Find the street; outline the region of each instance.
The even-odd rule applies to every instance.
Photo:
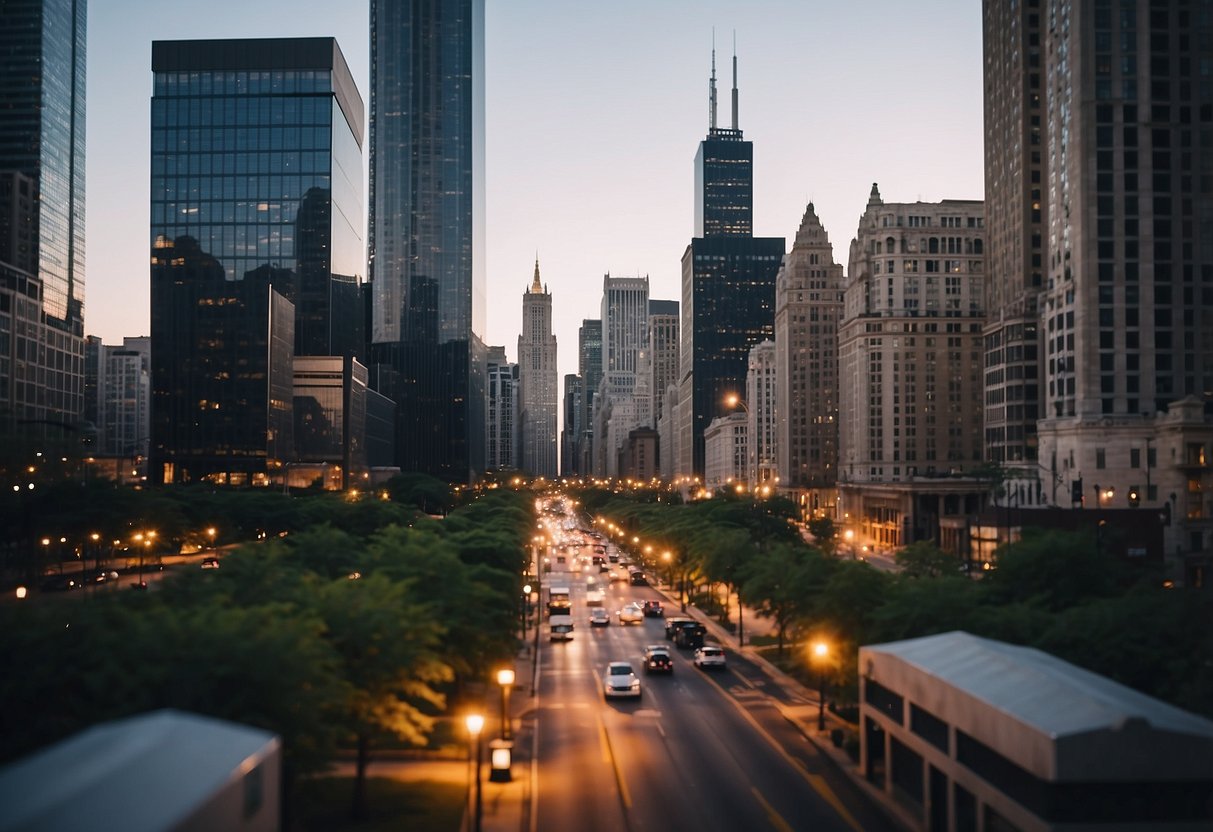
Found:
[[[690,652],[671,647],[676,667],[672,675],[646,675],[640,657],[646,643],[665,643],[663,618],[647,618],[640,624],[621,626],[613,613],[629,601],[661,597],[653,589],[616,583],[607,590],[606,608],[613,614],[610,626],[591,628],[584,600],[585,575],[571,574],[566,582],[573,587],[574,640],[566,643],[541,641],[538,694],[532,709],[537,781],[531,795],[531,830],[586,830],[751,829],[877,830],[894,828],[781,714],[772,698],[782,695],[759,668],[729,653],[729,669],[708,674],[693,667]],[[608,661],[628,660],[642,680],[641,700],[604,700],[601,677]]]

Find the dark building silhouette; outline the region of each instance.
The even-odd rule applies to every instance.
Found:
[[[483,0],[371,0],[370,205],[368,241],[372,287],[372,387],[397,402],[397,464],[404,470],[424,471],[451,481],[465,481],[485,469],[485,388],[483,223],[484,213],[484,133]]]
[[[744,393],[749,348],[774,336],[775,280],[785,247],[784,238],[757,238],[752,235],[753,148],[738,126],[738,92],[736,82],[736,56],[733,60],[732,129],[717,128],[715,60],[713,52],[708,135],[700,144],[695,163],[696,199],[696,233],[682,259],[682,310],[677,473],[702,476],[704,472],[704,431],[712,419],[726,410],[722,400],[730,393]]]
[[[330,38],[154,42],[153,46],[151,267],[153,393],[150,480],[155,483],[207,480],[235,484],[267,483],[295,458],[292,355],[354,357],[364,354],[359,274],[362,270],[361,183],[362,102],[336,41]]]
[[[83,323],[84,278],[86,2],[82,0],[8,0],[0,4],[0,443],[13,433],[78,436],[84,404],[84,346]]]

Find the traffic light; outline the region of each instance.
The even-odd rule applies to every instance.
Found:
[[[1071,486],[1071,497],[1072,503],[1081,503],[1083,500],[1083,482],[1081,478],[1072,481]]]

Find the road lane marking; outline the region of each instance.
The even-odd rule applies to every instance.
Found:
[[[863,832],[862,828],[820,776],[811,774],[803,762],[791,756],[783,746],[779,743],[766,731],[752,714],[737,700],[730,696],[721,683],[711,680],[711,684],[719,690],[738,712],[760,735],[765,738],[772,749],[778,754],[833,808],[837,811],[841,819],[857,832]],[[775,701],[774,706],[786,720],[781,705]],[[825,756],[823,752],[812,746],[816,753]]]
[[[822,776],[814,774],[805,774],[813,787],[835,810],[844,821],[856,832],[862,832],[862,827],[846,808]]]
[[[755,687],[754,683],[731,666],[729,666],[728,671],[740,680],[751,689]]]
[[[763,796],[756,787],[751,787],[751,791],[762,807],[773,827],[780,832],[792,832],[792,828]]]
[[[608,764],[612,763],[611,751],[608,739],[606,733],[605,725],[602,719],[598,718],[597,722],[602,758],[603,762]]]
[[[631,799],[623,773],[615,756],[610,741],[609,733],[607,731],[604,722],[599,715],[598,721],[601,731],[601,735],[605,742],[619,791],[620,797],[625,809],[629,811],[632,807]]]

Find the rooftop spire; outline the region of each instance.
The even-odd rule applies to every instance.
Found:
[[[531,293],[538,294],[543,293],[543,288],[540,281],[540,273],[538,257],[536,257],[533,281],[531,288]]]
[[[739,106],[737,78],[736,34],[734,30],[733,37],[733,52],[732,65],[733,75],[732,98],[732,130],[739,130]]]
[[[716,82],[715,49],[715,36],[713,27],[712,40],[711,73],[709,88],[709,124],[710,130],[715,130],[717,126],[717,105]]]

